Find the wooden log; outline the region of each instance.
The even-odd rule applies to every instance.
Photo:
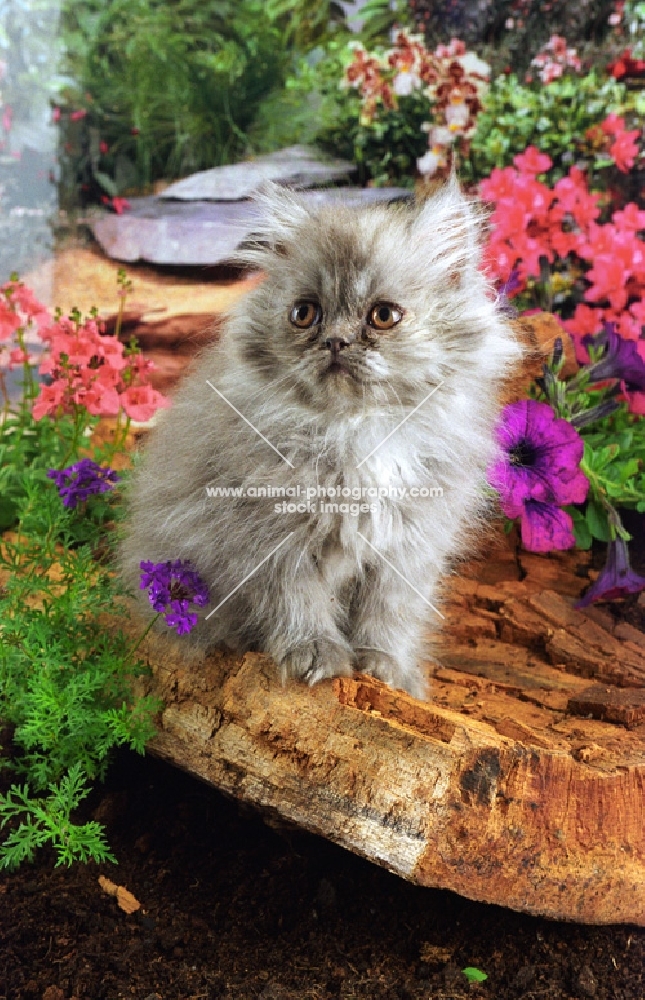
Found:
[[[514,539],[498,537],[483,558],[467,566],[452,580],[444,607],[448,620],[432,672],[430,700],[424,703],[362,675],[309,687],[293,682],[281,687],[271,660],[259,654],[214,655],[201,662],[187,660],[182,644],[156,635],[145,642],[153,674],[148,686],[166,703],[151,751],[273,816],[326,837],[416,883],[452,889],[468,897],[558,919],[595,923],[645,923],[645,686],[634,671],[644,666],[643,633],[601,608],[599,616],[574,609],[571,591],[581,592],[589,582],[589,554],[556,553],[537,562],[514,550]],[[565,595],[543,585],[553,583],[556,566]],[[497,584],[481,583],[482,566]],[[578,644],[572,653],[560,633]]]

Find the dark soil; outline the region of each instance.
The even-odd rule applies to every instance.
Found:
[[[124,753],[115,760],[107,785],[97,791],[87,810],[104,823],[119,864],[53,869],[51,854],[43,853],[34,864],[0,878],[0,1000],[218,1000],[325,1000],[329,998],[387,1000],[456,1000],[460,998],[642,1000],[645,996],[645,931],[627,927],[586,927],[548,922],[465,900],[448,892],[419,888],[319,838],[290,829],[272,829],[257,815],[160,761]],[[97,884],[100,873],[129,889],[143,908],[128,917]],[[470,986],[461,970],[471,965],[488,974],[486,983]]]

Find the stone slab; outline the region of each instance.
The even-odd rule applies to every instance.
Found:
[[[127,263],[143,261],[159,265],[192,266],[215,266],[229,262],[237,246],[252,233],[260,218],[260,208],[254,201],[170,201],[155,196],[131,199],[131,208],[121,215],[109,213],[88,220],[91,229],[100,246],[109,257]],[[303,192],[302,197],[312,205],[335,204],[362,205],[413,197],[408,189],[387,188],[333,188]]]
[[[301,145],[296,145],[248,161],[220,166],[193,174],[171,185],[162,192],[161,198],[168,200],[175,199],[193,201],[212,200],[216,201],[235,200],[250,197],[264,181],[269,180],[295,188],[304,189],[347,179],[357,169],[352,163],[344,160],[323,160],[316,149]]]

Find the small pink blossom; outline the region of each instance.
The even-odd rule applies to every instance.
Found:
[[[121,404],[127,416],[138,422],[148,422],[159,408],[167,408],[170,404],[168,399],[150,386],[131,386],[121,394]]]
[[[10,351],[9,356],[9,367],[10,369],[27,364],[33,364],[35,359],[24,350],[20,348],[17,348]]]
[[[533,146],[528,146],[524,153],[514,157],[514,162],[518,170],[526,174],[534,176],[548,171],[552,165],[552,160],[548,155],[540,153],[538,149]]]

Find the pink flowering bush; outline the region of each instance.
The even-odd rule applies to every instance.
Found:
[[[481,197],[493,206],[491,221],[492,232],[487,249],[487,266],[492,277],[505,283],[513,271],[518,279],[512,295],[521,295],[525,307],[543,306],[558,311],[563,318],[563,324],[574,340],[579,361],[589,360],[584,338],[600,333],[606,323],[613,323],[621,337],[638,341],[645,321],[645,241],[641,235],[645,230],[645,213],[634,202],[602,218],[602,194],[590,192],[586,174],[574,166],[567,175],[552,186],[539,179],[550,167],[551,159],[531,146],[525,154],[515,157],[515,166],[494,171],[480,186]],[[643,412],[640,395],[631,401],[635,411]]]
[[[131,420],[146,422],[160,409],[169,405],[169,401],[149,384],[153,364],[144,358],[135,345],[125,347],[118,339],[119,321],[114,335],[106,336],[96,315],[83,319],[76,310],[68,317],[52,316],[25,285],[15,276],[0,289],[0,390],[4,397],[3,463],[0,472],[0,531],[15,523],[17,508],[25,489],[24,474],[27,467],[38,476],[43,469],[61,469],[78,460],[99,417],[116,417],[116,426],[112,443],[104,457],[109,460],[125,443]],[[22,397],[17,403],[11,401],[2,369],[22,369]],[[121,273],[121,316],[129,284]]]
[[[539,307],[556,311],[573,340],[580,369],[575,378],[561,380],[562,344],[536,384],[533,397],[505,409],[498,434],[505,456],[490,473],[490,482],[498,491],[503,512],[520,523],[523,545],[534,551],[590,546],[594,540],[608,544],[606,567],[580,604],[620,597],[645,589],[645,580],[631,569],[628,545],[630,538],[621,516],[621,508],[645,513],[645,211],[632,201],[618,209],[605,193],[590,190],[588,174],[575,165],[554,184],[547,181],[552,159],[533,146],[514,158],[514,166],[494,170],[480,185],[481,196],[492,205],[490,237],[486,252],[486,268],[503,287],[504,295],[525,309]],[[611,141],[609,149],[620,169],[630,169],[639,153],[638,132],[628,132],[618,116],[606,116],[598,130]],[[569,462],[564,480],[559,469]]]
[[[39,420],[45,415],[54,416],[65,413],[72,414],[79,408],[84,408],[90,416],[118,416],[122,410],[128,418],[146,422],[160,408],[168,405],[166,398],[150,386],[148,376],[154,366],[137,351],[128,351],[116,336],[101,335],[99,322],[94,317],[81,322],[79,315],[68,318],[60,318],[40,335],[48,343],[49,351],[39,370],[42,375],[49,376],[50,382],[41,386],[40,393],[33,406],[34,419]]]

